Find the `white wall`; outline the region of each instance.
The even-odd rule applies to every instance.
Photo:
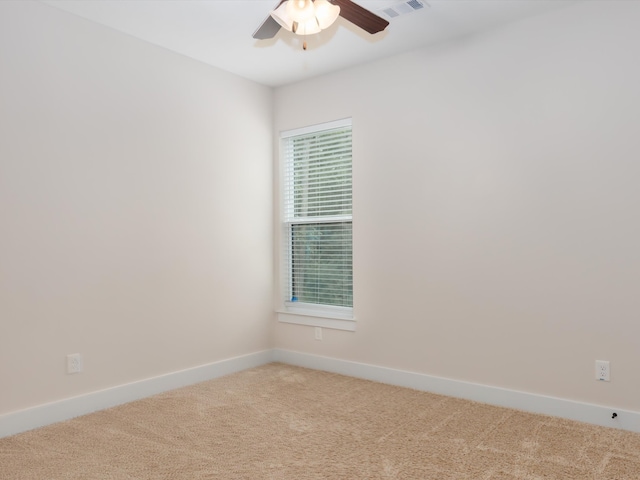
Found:
[[[514,24],[487,34],[421,50],[276,90],[276,130],[284,130],[350,116],[354,119],[354,306],[358,322],[356,333],[325,329],[323,341],[315,341],[312,328],[282,323],[276,327],[275,347],[631,410],[640,411],[640,387],[637,370],[640,365],[640,224],[638,220],[640,161],[640,2],[589,2]],[[594,380],[594,360],[611,360],[611,383],[599,383]]]
[[[28,1],[1,1],[0,14],[0,414],[64,398],[269,348],[272,312],[272,90],[46,6]],[[65,355],[77,352],[84,354],[85,372],[80,375],[65,375]]]

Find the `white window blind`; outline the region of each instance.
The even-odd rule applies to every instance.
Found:
[[[282,147],[284,166],[284,269],[286,273],[285,305],[292,306],[308,305],[342,307],[352,308],[353,303],[352,244],[352,137],[350,119],[282,134]]]

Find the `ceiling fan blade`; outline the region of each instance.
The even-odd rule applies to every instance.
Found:
[[[331,3],[340,7],[340,16],[371,34],[377,33],[383,30],[389,25],[388,21],[364,8],[350,0],[329,0]]]
[[[274,20],[270,14],[256,31],[252,35],[254,39],[262,40],[267,39],[273,38],[281,28],[280,24]],[[285,0],[280,0],[274,9],[274,10],[278,8]]]

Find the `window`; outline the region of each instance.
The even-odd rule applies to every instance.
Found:
[[[282,133],[282,146],[284,169],[284,201],[283,246],[284,250],[285,294],[284,304],[287,311],[311,312],[321,316],[351,318],[353,302],[352,249],[352,146],[351,119]]]

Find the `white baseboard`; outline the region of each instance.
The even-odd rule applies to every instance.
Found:
[[[570,400],[449,379],[422,374],[308,354],[286,350],[276,349],[273,353],[273,361],[319,370],[327,371],[363,379],[439,394],[535,413],[564,418],[596,425],[640,432],[640,412],[623,410],[612,407],[594,405]],[[613,412],[617,413],[617,418],[612,418]]]
[[[123,385],[6,414],[0,415],[0,438],[69,419],[143,398],[173,389],[205,381],[265,364],[275,361],[313,369],[327,371],[369,380],[516,409],[636,432],[640,432],[640,412],[631,411],[495,387],[443,378],[417,373],[280,349],[258,352]],[[617,417],[612,419],[612,412],[617,413]]]
[[[0,438],[69,419],[143,398],[166,391],[201,382],[265,364],[272,361],[272,349],[228,359],[123,385],[78,396],[6,414],[0,415]]]

